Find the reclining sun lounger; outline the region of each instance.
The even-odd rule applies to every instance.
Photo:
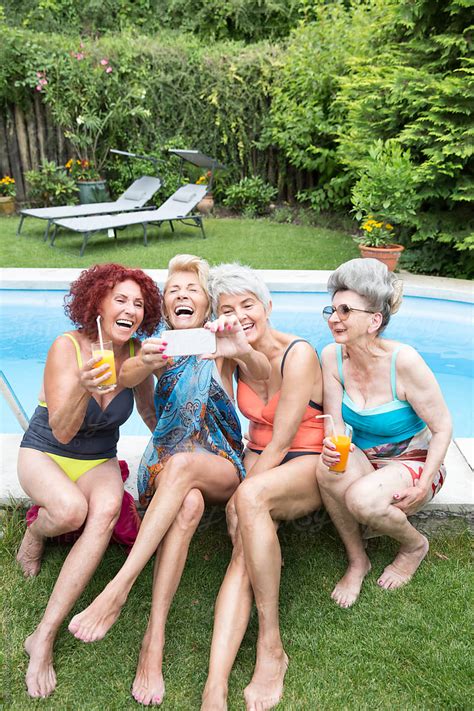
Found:
[[[147,247],[147,224],[154,224],[160,225],[164,222],[169,222],[173,232],[174,230],[173,221],[179,221],[186,225],[200,228],[203,238],[206,238],[201,214],[192,214],[193,210],[210,189],[212,184],[213,172],[216,168],[224,167],[216,161],[198,151],[189,151],[170,149],[169,152],[200,167],[208,169],[211,173],[208,185],[202,184],[189,183],[181,187],[157,209],[132,213],[112,214],[69,219],[54,219],[55,226],[51,242],[53,247],[59,226],[83,234],[83,241],[80,253],[81,257],[92,234],[100,231],[113,230],[116,238],[115,230],[138,224],[143,227],[144,243]]]
[[[19,236],[25,217],[32,217],[47,220],[43,241],[47,240],[51,224],[57,219],[118,213],[143,209],[143,207],[159,189],[162,183],[159,177],[143,176],[133,182],[130,186],[116,201],[55,207],[24,209],[20,211],[21,217],[17,232]]]
[[[53,247],[56,237],[58,227],[63,227],[69,230],[83,234],[83,241],[80,253],[82,257],[90,237],[96,232],[121,229],[130,226],[139,225],[143,227],[144,243],[147,247],[147,224],[160,224],[169,221],[174,232],[173,221],[177,220],[201,229],[203,238],[206,237],[202,222],[202,216],[189,214],[205,195],[207,191],[207,185],[201,185],[189,184],[180,188],[158,208],[153,210],[147,210],[134,213],[127,212],[116,215],[102,215],[77,218],[53,220],[55,225],[51,241]]]

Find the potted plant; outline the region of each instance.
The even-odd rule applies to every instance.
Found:
[[[0,213],[6,215],[15,213],[15,197],[16,195],[15,180],[11,177],[7,175],[0,180]]]
[[[364,218],[361,225],[362,234],[354,239],[358,244],[362,258],[375,258],[385,263],[390,271],[393,271],[397,265],[400,256],[405,247],[394,242],[395,232],[393,225],[371,214]]]
[[[106,181],[102,179],[98,171],[92,163],[86,159],[76,159],[70,158],[65,165],[69,175],[75,182],[79,191],[80,202],[86,204],[107,201],[109,198],[106,186]]]
[[[214,207],[214,198],[212,192],[208,192],[196,206],[197,210],[202,214],[207,215],[211,213]],[[196,185],[208,184],[211,177],[211,171],[207,171],[206,173],[202,175],[196,180]]]

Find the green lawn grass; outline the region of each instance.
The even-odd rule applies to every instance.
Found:
[[[141,226],[119,231],[117,239],[108,238],[106,233],[98,233],[91,238],[83,257],[78,257],[83,237],[64,230],[59,231],[54,247],[42,241],[46,222],[26,217],[20,237],[15,236],[20,217],[0,217],[1,259],[2,266],[15,267],[87,267],[93,264],[114,261],[128,266],[146,268],[166,268],[170,258],[179,253],[192,253],[208,259],[211,264],[238,260],[255,268],[280,269],[333,269],[343,262],[359,255],[350,233],[335,229],[287,224],[281,224],[264,219],[254,220],[249,219],[209,218],[204,221],[207,239],[202,239],[200,230],[176,223],[174,234],[166,224],[161,227],[149,226],[148,247],[144,247]]]
[[[290,660],[283,699],[278,708],[287,711],[367,709],[389,710],[470,709],[468,692],[471,667],[468,635],[473,571],[469,565],[469,537],[464,525],[451,537],[439,534],[431,540],[431,551],[411,585],[391,593],[380,590],[375,583],[378,574],[394,555],[396,544],[384,538],[369,541],[369,553],[374,565],[357,606],[343,611],[330,600],[330,591],[346,565],[342,545],[330,524],[307,526],[286,523],[280,531],[284,561],[281,590],[281,625],[284,644]],[[138,709],[129,692],[150,605],[151,583],[151,562],[139,578],[118,621],[103,641],[89,645],[80,643],[69,634],[64,623],[56,644],[57,690],[49,700],[30,701],[23,686],[27,660],[22,650],[23,640],[37,625],[68,548],[49,545],[40,575],[34,580],[24,580],[13,559],[24,528],[18,511],[9,511],[3,516],[4,534],[0,547],[3,568],[2,601],[5,663],[2,708],[23,710],[32,708],[91,711]],[[206,675],[215,598],[230,555],[230,546],[222,519],[198,531],[191,546],[189,559],[168,620],[164,672],[167,686],[164,710],[198,711]],[[257,629],[255,612],[230,680],[230,711],[244,709],[242,691],[252,675]],[[72,614],[84,608],[121,566],[125,553],[113,544]]]

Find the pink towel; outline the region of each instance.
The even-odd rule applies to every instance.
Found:
[[[137,536],[141,521],[132,495],[124,490],[119,518],[116,523],[112,535],[111,540],[124,545],[127,547],[127,553],[129,552]],[[79,538],[84,528],[84,524],[80,529],[56,536],[49,539],[55,542],[72,544]],[[26,513],[26,521],[28,527],[37,519],[39,509],[39,505],[32,505]],[[127,464],[124,460],[119,460],[122,479],[125,483],[129,475],[129,469]]]

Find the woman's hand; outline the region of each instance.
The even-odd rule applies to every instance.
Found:
[[[419,510],[425,500],[427,493],[426,488],[421,485],[418,480],[415,480],[414,485],[393,494],[393,505],[401,510],[408,516]]]
[[[140,350],[140,357],[143,364],[153,370],[157,370],[162,368],[169,362],[168,357],[164,352],[168,343],[161,338],[150,338],[143,341]]]
[[[94,366],[102,360],[102,356],[98,356],[95,356],[88,360],[79,371],[79,378],[82,386],[89,394],[106,394],[113,391],[116,387],[116,385],[104,386],[103,383],[111,376],[110,366],[106,363],[96,367]]]
[[[243,329],[238,319],[235,315],[221,315],[217,320],[205,323],[204,328],[216,334],[216,352],[212,354],[206,354],[202,357],[208,359],[214,359],[218,357],[233,358],[239,358],[249,353],[252,349],[247,340]]]
[[[321,461],[329,468],[339,463],[340,459],[340,455],[336,448],[336,446],[330,437],[325,437],[323,441],[323,446],[321,454]]]

